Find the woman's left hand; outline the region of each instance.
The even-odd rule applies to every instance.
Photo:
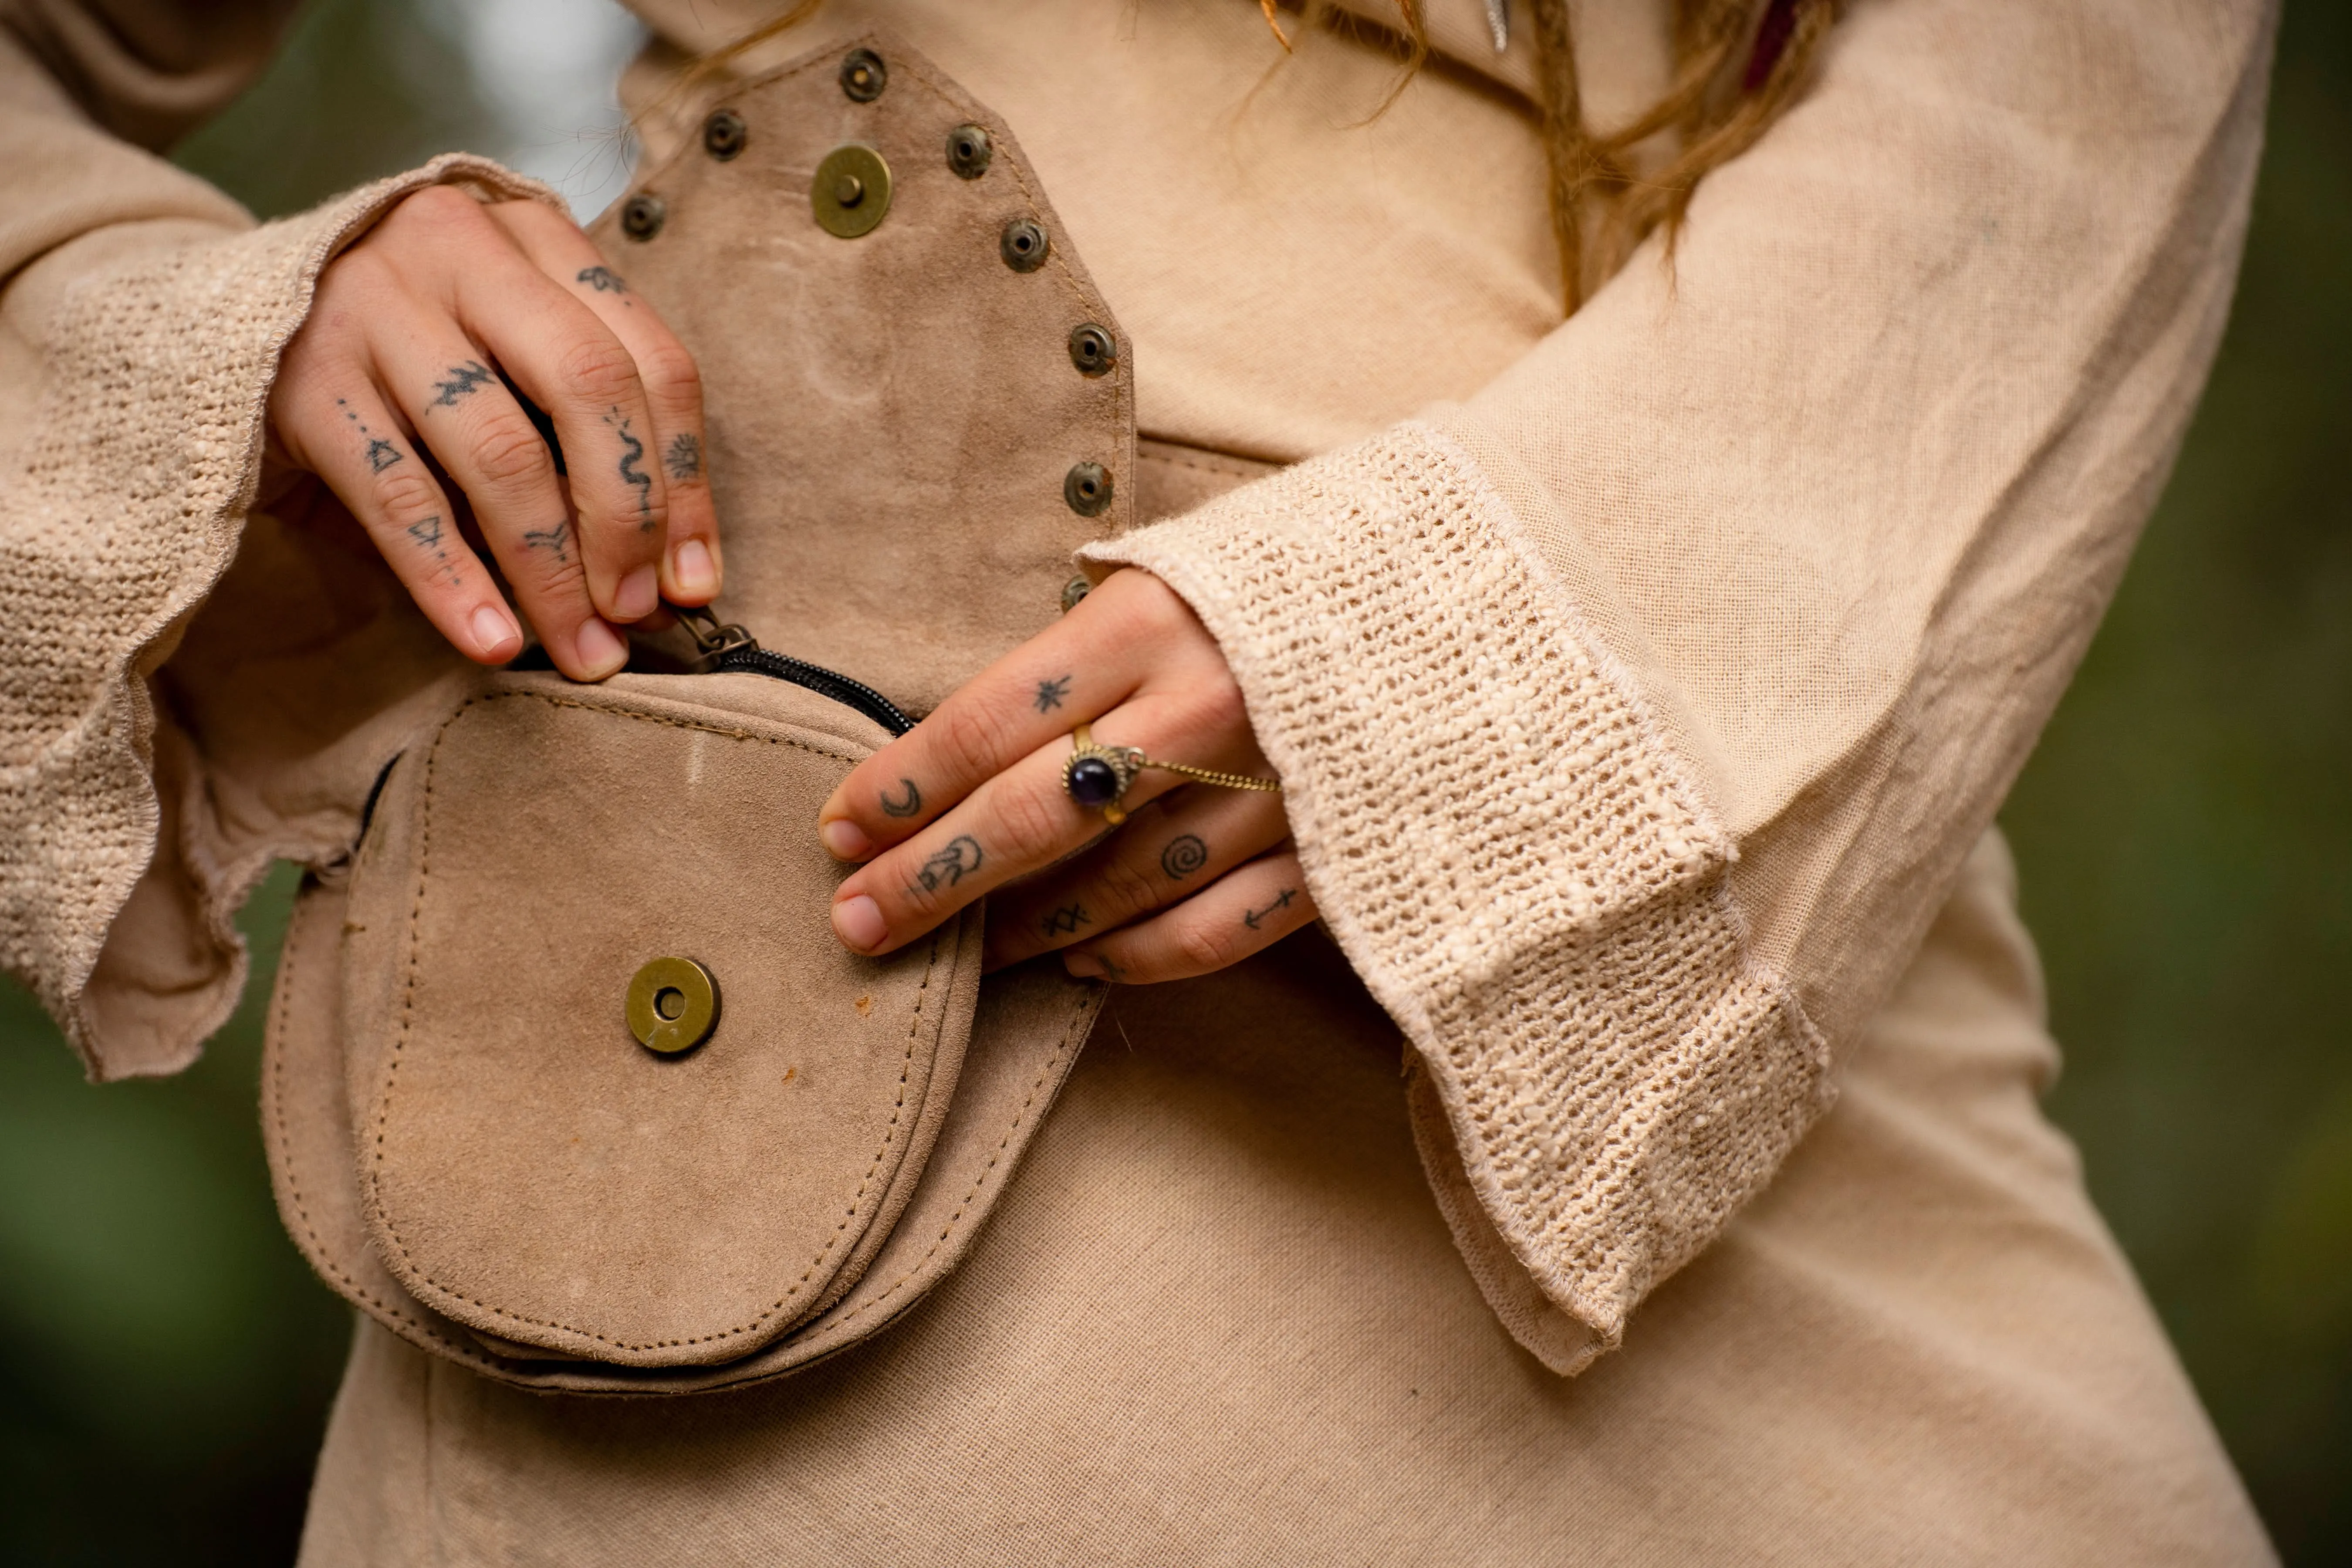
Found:
[[[1137,747],[1149,757],[1259,777],[1269,776],[1223,654],[1183,602],[1154,576],[1130,569],[1114,574],[1061,620],[969,681],[912,731],[855,768],[819,812],[819,839],[838,858],[870,862],[839,886],[831,910],[836,934],[854,952],[880,955],[915,940],[984,894],[993,893],[985,942],[988,969],[1059,948],[1070,973],[1135,983],[1178,979],[1219,970],[1270,945],[1315,918],[1279,795],[1194,784],[1156,768],[1139,773],[1122,799],[1129,818],[1106,837],[1103,816],[1073,801],[1062,786],[1075,726],[1089,722],[1098,745]]]

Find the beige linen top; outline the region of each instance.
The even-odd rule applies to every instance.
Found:
[[[1417,1048],[1416,1120],[1433,1186],[1483,1290],[1521,1342],[1566,1373],[1619,1340],[1632,1308],[1756,1193],[1832,1099],[1836,1058],[1888,993],[2018,770],[2085,646],[2167,471],[2224,321],[2256,156],[2273,12],[2263,0],[1857,0],[1838,22],[1811,90],[1756,147],[1704,183],[1671,269],[1654,243],[1564,325],[1557,315],[1525,14],[1498,59],[1476,0],[1428,0],[1440,59],[1371,121],[1395,62],[1370,42],[1314,34],[1284,60],[1248,0],[1156,0],[1139,6],[837,0],[778,50],[880,19],[1010,121],[1134,347],[1140,428],[1171,485],[1188,462],[1296,465],[1085,554],[1159,573],[1192,604],[1230,658],[1286,795],[1311,890],[1349,963]],[[221,196],[117,138],[159,144],[222,97],[259,58],[279,6],[179,8],[156,0],[0,0],[0,328],[1,595],[0,946],[102,1079],[176,1070],[228,1012],[245,974],[229,915],[273,856],[331,861],[436,654],[376,589],[362,665],[320,666],[337,631],[261,576],[278,535],[256,522],[226,587],[309,698],[269,713],[165,664],[240,549],[271,370],[323,260],[400,193],[435,178],[524,188],[488,165],[448,163],[257,230]],[[1576,12],[1589,102],[1605,122],[1664,80],[1666,5],[1594,0]],[[646,0],[657,42],[635,85],[649,99],[667,61],[739,33],[752,5]]]

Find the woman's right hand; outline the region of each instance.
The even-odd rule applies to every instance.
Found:
[[[604,679],[626,663],[628,646],[617,628],[658,614],[662,602],[703,605],[720,590],[718,530],[702,458],[703,424],[698,373],[690,354],[569,219],[534,200],[483,204],[455,189],[433,186],[406,197],[322,272],[311,312],[287,349],[269,405],[270,464],[316,473],[356,517],[427,617],[459,651],[484,664],[506,663],[522,650],[523,633],[490,571],[463,534],[442,474],[461,491],[480,537],[559,670],[579,680]],[[558,460],[508,383],[551,418],[565,465]]]

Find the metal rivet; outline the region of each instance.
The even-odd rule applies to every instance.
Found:
[[[666,216],[666,205],[657,197],[644,193],[629,197],[623,206],[621,220],[622,230],[630,239],[642,242],[652,238],[662,228]]]
[[[1015,218],[1006,224],[1002,232],[1000,245],[1001,255],[1007,267],[1019,273],[1034,272],[1045,264],[1049,249],[1049,239],[1041,226],[1029,218]]]
[[[1061,590],[1060,600],[1062,611],[1066,614],[1074,609],[1089,593],[1092,585],[1088,578],[1081,575],[1068,581]]]
[[[702,1043],[715,1028],[720,1006],[717,984],[708,970],[690,959],[666,955],[653,959],[641,967],[630,982],[625,1000],[625,1014],[633,1037],[646,1048],[663,1055],[678,1055]]]
[[[992,144],[988,132],[981,125],[967,123],[956,127],[949,133],[946,143],[948,165],[953,173],[966,180],[978,179],[988,170],[992,158]]]
[[[1087,322],[1073,329],[1068,340],[1068,350],[1073,364],[1083,374],[1090,377],[1098,377],[1107,374],[1115,366],[1118,355],[1115,341],[1104,328]]]
[[[742,117],[734,110],[722,109],[711,114],[703,126],[703,143],[707,153],[715,159],[722,162],[732,160],[743,151],[748,138],[748,128]]]
[[[887,70],[883,59],[872,50],[862,47],[851,50],[845,58],[839,74],[839,79],[844,93],[855,102],[870,102],[879,98],[887,87]]]
[[[856,238],[874,231],[887,215],[892,200],[891,171],[877,151],[862,143],[847,143],[832,151],[820,163],[812,184],[811,204],[818,226],[838,237]]]
[[[1080,462],[1070,468],[1066,477],[1064,490],[1065,500],[1072,510],[1081,516],[1091,518],[1098,515],[1110,506],[1113,494],[1113,478],[1104,467],[1093,462]]]

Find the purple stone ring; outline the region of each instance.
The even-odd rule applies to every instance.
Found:
[[[1093,740],[1088,725],[1081,723],[1073,731],[1074,752],[1063,771],[1064,791],[1078,805],[1100,812],[1107,822],[1114,826],[1123,823],[1127,815],[1120,802],[1137,775],[1148,763],[1143,752],[1135,748],[1101,746]]]
[[[1107,823],[1116,827],[1127,819],[1122,798],[1139,773],[1148,768],[1171,772],[1192,780],[1226,787],[1279,794],[1280,782],[1182,764],[1151,761],[1139,748],[1101,745],[1093,740],[1089,725],[1082,722],[1072,731],[1073,752],[1063,771],[1063,787],[1071,799],[1081,806],[1099,811]]]

